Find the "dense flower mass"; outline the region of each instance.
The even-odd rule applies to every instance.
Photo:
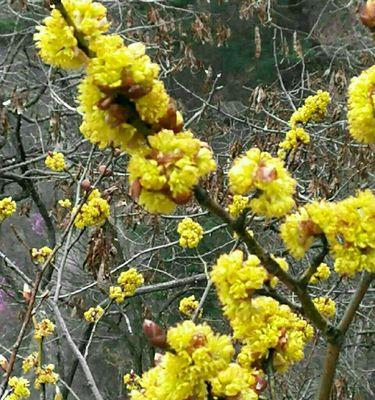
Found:
[[[74,223],[77,228],[82,229],[88,226],[98,226],[103,225],[108,218],[110,214],[110,207],[107,200],[103,199],[98,189],[94,189],[90,194],[86,202],[82,206],[75,218]],[[73,213],[76,211],[73,209]]]
[[[364,71],[357,77],[352,78],[348,91],[348,114],[349,132],[358,141],[369,144],[375,142],[375,65]]]
[[[6,197],[0,200],[0,222],[1,222],[6,218],[7,218],[13,214],[16,210],[16,205],[15,201],[12,200],[12,197]]]
[[[319,297],[312,300],[315,306],[322,315],[327,318],[333,318],[335,314],[335,310],[336,308],[335,303],[332,299],[323,297]]]
[[[11,393],[4,399],[7,400],[21,400],[30,397],[29,382],[27,379],[20,377],[11,377],[9,380],[9,386],[11,389]]]
[[[289,174],[284,167],[284,163],[279,158],[273,158],[268,152],[262,152],[257,148],[251,148],[245,155],[235,159],[232,167],[229,172],[229,181],[231,191],[235,194],[243,195],[252,191],[256,191],[256,194],[249,204],[253,212],[269,217],[280,217],[285,215],[294,205],[293,195],[295,191],[296,182]]]
[[[325,263],[321,263],[317,268],[316,272],[314,273],[310,279],[310,283],[313,284],[315,284],[320,281],[324,281],[328,279],[330,275],[330,270],[329,266]]]
[[[247,197],[239,195],[234,195],[233,198],[232,203],[228,205],[227,209],[230,215],[235,218],[239,216],[242,212],[246,210],[249,206],[250,199]]]
[[[31,253],[32,258],[35,263],[42,265],[44,264],[52,252],[52,249],[46,246],[43,247],[39,249],[35,248],[32,248]]]
[[[59,206],[66,209],[70,209],[72,206],[72,204],[70,200],[68,199],[62,199],[58,201]]]
[[[224,314],[228,317],[234,332],[234,337],[242,342],[243,346],[237,360],[242,367],[250,369],[258,362],[266,357],[270,349],[274,350],[273,364],[275,368],[282,371],[295,362],[303,359],[303,350],[307,342],[311,339],[313,332],[312,328],[303,320],[293,313],[288,306],[281,305],[274,299],[262,296],[254,298],[254,290],[261,288],[263,284],[269,280],[268,272],[260,265],[259,259],[255,256],[251,256],[244,263],[242,251],[236,250],[230,254],[221,256],[213,268],[211,275],[224,310]],[[279,260],[278,262],[286,269],[288,264],[285,265]]]
[[[34,352],[25,358],[22,364],[22,368],[25,373],[38,366],[38,352]]]
[[[181,299],[179,305],[179,311],[183,314],[189,317],[193,316],[194,313],[198,307],[199,304],[194,295]]]
[[[130,297],[134,295],[136,291],[136,289],[144,283],[144,279],[142,274],[138,273],[134,267],[130,269],[121,273],[117,280],[118,286],[111,286],[109,292],[109,297],[114,300],[119,304],[123,302],[126,297]]]
[[[217,377],[220,372],[227,369],[234,354],[234,350],[230,337],[223,335],[216,335],[207,324],[196,325],[191,321],[186,321],[168,330],[167,338],[168,344],[173,352],[168,352],[162,356],[159,364],[144,374],[139,380],[139,387],[131,391],[130,396],[131,400],[185,400],[189,398],[200,400],[207,399],[207,383]]]
[[[36,368],[35,372],[36,376],[35,382],[34,383],[34,387],[38,390],[40,389],[42,384],[48,384],[55,385],[59,379],[59,375],[53,371],[55,367],[53,364],[49,364],[44,366]]]
[[[334,267],[336,272],[342,275],[352,276],[358,271],[366,270],[375,273],[375,197],[371,190],[365,190],[340,202],[330,203],[323,201],[317,201],[307,205],[296,213],[288,216],[280,230],[281,236],[292,255],[298,258],[302,257],[311,246],[317,236],[324,234],[328,241],[331,253],[335,259]]]
[[[102,316],[104,313],[104,311],[102,307],[98,305],[99,306],[89,308],[84,314],[84,317],[86,321],[90,323],[94,323],[98,321]]]
[[[284,140],[279,145],[279,149],[278,156],[283,159],[286,156],[287,152],[295,150],[299,144],[308,144],[310,141],[310,136],[303,127],[309,122],[317,122],[325,117],[330,100],[330,96],[328,92],[318,90],[317,95],[310,96],[306,99],[304,105],[296,110],[292,115],[289,121],[290,130],[288,131]]]
[[[189,130],[175,134],[172,130],[162,130],[158,134],[147,137],[151,147],[143,154],[135,155],[131,158],[128,168],[133,197],[148,211],[154,213],[164,213],[169,214],[173,212],[177,204],[183,204],[190,200],[193,187],[199,182],[200,178],[204,176],[215,169],[216,164],[212,157],[212,153],[201,140],[196,139]]]
[[[53,334],[55,329],[55,325],[48,319],[44,319],[39,323],[35,321],[34,322],[34,329],[35,327],[34,334],[34,338],[37,340],[42,340],[42,338],[44,338],[48,337]]]
[[[60,172],[64,170],[66,166],[65,161],[64,155],[62,153],[58,152],[52,152],[47,155],[45,162],[45,165],[50,169],[57,172]]]
[[[192,248],[197,247],[200,241],[203,237],[203,229],[201,225],[190,218],[186,218],[178,224],[177,232],[180,234],[179,242],[180,246],[185,247]]]

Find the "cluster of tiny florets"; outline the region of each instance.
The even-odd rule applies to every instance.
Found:
[[[123,302],[126,297],[130,297],[134,295],[136,291],[136,289],[144,283],[143,275],[138,272],[134,267],[128,270],[121,273],[117,280],[118,286],[111,286],[109,290],[109,297],[114,300],[119,304]]]
[[[36,378],[34,384],[35,389],[39,390],[40,389],[42,384],[45,384],[56,385],[57,382],[59,378],[59,375],[53,371],[55,367],[53,364],[49,364],[41,367],[36,368],[35,372]]]
[[[16,210],[16,205],[15,201],[12,200],[12,197],[6,197],[0,200],[0,222],[12,215]]]
[[[55,325],[48,319],[44,319],[39,323],[35,321],[34,325],[34,338],[37,340],[41,340],[48,337],[53,334],[55,329]]]
[[[179,241],[180,246],[185,247],[192,248],[197,247],[199,243],[203,237],[203,229],[201,225],[190,218],[186,218],[181,221],[178,225],[177,231],[180,236]]]
[[[103,225],[108,218],[110,214],[110,207],[107,200],[103,199],[98,189],[94,189],[88,197],[87,201],[83,204],[75,218],[74,224],[77,228],[82,229],[88,226],[98,226]],[[76,211],[73,209],[73,213]]]
[[[45,160],[45,165],[50,169],[57,172],[60,172],[64,170],[66,166],[65,159],[63,154],[59,152],[53,152],[47,156]]]
[[[371,190],[365,190],[342,201],[336,202],[317,201],[307,205],[296,213],[287,216],[285,222],[281,225],[280,234],[290,253],[297,258],[301,258],[313,243],[316,237],[324,234],[328,241],[330,250],[335,260],[334,270],[341,275],[352,276],[357,272],[364,270],[375,272],[375,197]]]
[[[103,316],[104,312],[103,308],[102,307],[98,305],[99,306],[89,308],[85,313],[84,311],[84,317],[86,321],[90,323],[94,323],[96,322]]]
[[[283,162],[278,158],[273,158],[268,152],[262,152],[257,148],[251,148],[245,155],[235,159],[234,163],[229,172],[229,178],[230,190],[235,194],[243,195],[251,192],[255,192],[254,198],[250,200],[249,205],[252,211],[257,214],[269,217],[281,217],[288,213],[294,205],[293,195],[295,191],[296,182],[289,174],[285,168]]]
[[[352,137],[361,142],[369,144],[375,142],[375,66],[373,66],[364,71],[357,77],[352,78],[348,91],[348,115],[349,131]]]
[[[9,383],[8,383],[11,390],[11,393],[5,397],[5,400],[21,400],[30,397],[29,382],[28,380],[22,377],[16,377],[14,376],[9,379]]]
[[[316,284],[316,283],[324,281],[328,279],[330,275],[330,270],[329,266],[325,263],[321,263],[317,268],[316,272],[311,276],[310,281],[311,284]]]
[[[336,308],[335,302],[331,299],[327,297],[320,297],[313,299],[313,302],[318,311],[325,317],[328,318],[333,318],[335,314]]]
[[[43,247],[38,249],[36,248],[32,248],[31,253],[32,260],[37,264],[42,265],[45,263],[48,258],[52,253],[53,252],[52,249],[47,246],[43,246]]]
[[[196,300],[194,295],[181,299],[179,305],[179,311],[183,314],[189,317],[193,316],[199,305],[199,302]]]

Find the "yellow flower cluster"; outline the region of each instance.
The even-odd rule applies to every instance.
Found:
[[[68,199],[62,199],[58,201],[59,206],[66,209],[70,209],[72,205],[71,201]]]
[[[359,271],[365,270],[375,273],[375,196],[370,190],[365,190],[340,202],[330,203],[324,201],[314,202],[302,208],[296,213],[288,216],[280,229],[281,236],[286,246],[294,257],[301,258],[311,246],[316,236],[324,234],[328,241],[331,253],[335,259],[334,270],[341,275],[352,276]]]
[[[109,290],[109,297],[114,300],[119,304],[123,302],[126,297],[130,297],[134,295],[136,291],[136,289],[144,283],[144,279],[142,274],[138,273],[134,267],[130,269],[121,273],[117,280],[118,286],[111,286]]]
[[[228,318],[233,329],[235,338],[242,342],[243,347],[238,357],[238,362],[243,368],[252,369],[256,363],[267,357],[269,350],[274,349],[274,366],[279,370],[285,370],[293,363],[303,358],[303,350],[307,342],[311,339],[313,332],[312,328],[303,320],[293,313],[288,306],[281,305],[274,299],[267,297],[259,297],[253,298],[254,290],[260,289],[265,282],[269,280],[269,276],[266,270],[261,266],[258,258],[252,255],[244,263],[243,254],[239,249],[227,255],[222,255],[218,260],[212,271],[211,276],[224,309],[224,313]],[[282,259],[275,259],[286,269],[288,264]]]
[[[189,201],[192,195],[192,190],[202,177],[215,169],[216,164],[212,157],[212,152],[200,140],[196,139],[190,131],[180,132],[176,134],[172,131],[164,129],[152,136],[148,137],[150,147],[144,150],[144,154],[133,155],[128,166],[129,178],[132,186],[131,190],[134,199],[138,201],[148,211],[152,213],[172,213],[178,204],[183,204]]]
[[[57,382],[60,376],[56,373],[54,371],[55,366],[52,364],[48,364],[35,370],[36,378],[34,384],[35,389],[39,390],[42,384],[47,384],[56,385]]]
[[[250,202],[249,198],[244,196],[238,195],[234,195],[233,198],[232,203],[228,205],[227,209],[228,209],[229,214],[234,218],[238,217],[244,211],[249,207],[249,202]]]
[[[43,25],[37,27],[38,32],[34,36],[39,53],[43,61],[48,64],[58,67],[69,69],[79,68],[85,64],[87,58],[84,52],[81,50],[77,40],[77,35],[84,37],[86,41],[92,41],[96,39],[98,35],[107,31],[109,26],[106,17],[106,8],[99,3],[93,2],[90,0],[62,0],[62,4],[69,20],[69,25],[58,9],[53,9],[50,15],[43,21]]]
[[[183,314],[189,317],[193,316],[193,315],[195,311],[198,307],[200,303],[196,300],[194,295],[181,299],[179,305],[179,311]]]
[[[234,354],[234,349],[229,336],[215,334],[207,324],[196,325],[191,321],[186,321],[168,330],[167,341],[172,351],[163,355],[158,365],[147,372],[139,379],[139,388],[132,390],[129,397],[133,400],[184,400],[191,398],[198,400],[207,400],[207,384],[217,377],[220,372],[227,369]],[[222,386],[217,384],[218,388],[222,390]]]
[[[64,170],[66,166],[65,161],[64,155],[62,153],[58,152],[53,152],[49,154],[48,155],[45,160],[45,165],[50,169],[57,172],[60,172]]]
[[[12,197],[6,197],[0,200],[0,222],[1,222],[6,218],[7,218],[13,214],[16,210],[16,205],[15,201],[12,200]]]
[[[84,203],[75,218],[74,224],[77,228],[82,229],[88,226],[98,226],[103,225],[108,218],[110,214],[110,207],[107,200],[103,199],[98,189],[94,189],[90,194],[85,204]],[[73,213],[76,211],[73,209]]]
[[[371,66],[368,70],[363,71],[358,77],[353,77],[349,86],[348,93],[348,115],[349,131],[352,137],[361,142],[369,144],[375,142],[375,71],[375,66]]]
[[[330,96],[328,92],[320,90],[318,90],[316,95],[308,97],[305,101],[304,105],[292,114],[290,121],[290,125],[293,129],[298,123],[303,125],[311,121],[316,122],[324,118],[326,114],[327,108],[330,102]]]
[[[11,377],[9,380],[9,386],[12,390],[10,394],[4,399],[7,400],[19,400],[24,399],[30,397],[30,390],[28,389],[29,383],[30,382],[26,379],[21,377]]]
[[[336,307],[335,303],[332,299],[323,297],[319,297],[312,300],[315,306],[322,315],[327,318],[333,318],[335,314]]]
[[[283,371],[287,370],[289,366],[303,359],[304,355],[303,351],[306,345],[311,339],[313,335],[313,328],[305,321],[292,312],[289,307],[285,305],[281,305],[275,300],[269,297],[260,296],[238,305],[238,310],[233,312],[229,312],[230,308],[225,306],[227,310],[227,315],[234,331],[234,336],[243,342],[243,346],[238,356],[237,360],[240,365],[245,368],[249,368],[268,356],[269,350],[274,349],[273,362],[274,368],[278,371]]]
[[[325,263],[321,263],[317,268],[317,270],[312,276],[310,279],[310,283],[313,284],[315,284],[319,282],[324,281],[328,279],[330,275],[330,270],[329,266]]]
[[[43,265],[46,261],[52,252],[52,249],[46,246],[43,247],[39,249],[35,248],[32,248],[31,252],[31,256],[34,262],[40,265]]]
[[[53,334],[55,329],[55,325],[48,319],[43,319],[40,323],[34,322],[34,329],[35,327],[34,334],[34,338],[37,340],[41,340]]]
[[[251,191],[257,191],[256,195],[249,203],[251,210],[255,213],[269,217],[281,217],[291,210],[294,205],[293,195],[295,191],[296,182],[289,174],[284,167],[284,162],[277,158],[273,158],[268,152],[262,152],[257,148],[252,148],[245,155],[235,159],[232,167],[229,172],[229,179],[230,189],[233,193],[242,195]]]
[[[34,352],[25,358],[22,364],[22,368],[25,373],[38,366],[38,352]]]
[[[197,247],[199,243],[203,237],[203,229],[201,225],[190,218],[184,218],[178,225],[177,231],[180,236],[179,241],[180,246],[185,247],[192,248]]]
[[[102,316],[104,312],[103,308],[102,307],[98,305],[99,306],[89,308],[84,314],[84,317],[86,321],[90,323],[94,323],[98,321]]]
[[[286,152],[297,148],[300,143],[307,144],[310,142],[310,137],[303,127],[306,124],[311,121],[315,122],[320,120],[325,117],[328,105],[331,99],[329,93],[321,90],[318,90],[316,95],[308,97],[305,101],[304,105],[296,110],[292,115],[289,121],[290,130],[287,133],[284,141],[279,144],[279,149],[278,156],[283,159],[286,155]]]
[[[254,255],[250,255],[247,260],[244,260],[244,253],[240,250],[236,250],[228,254],[224,254],[219,257],[211,273],[211,277],[216,286],[219,297],[222,303],[231,306],[233,300],[236,300],[236,306],[238,301],[251,299],[254,289],[260,289],[268,277],[268,273],[261,264],[259,259]]]
[[[257,385],[256,376],[257,372],[252,373],[248,370],[235,363],[231,363],[226,370],[220,371],[216,378],[212,379],[212,390],[215,395],[221,398],[244,400],[257,400],[258,396],[255,390],[253,390]]]

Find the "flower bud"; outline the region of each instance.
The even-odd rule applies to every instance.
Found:
[[[360,12],[360,17],[362,24],[369,28],[372,31],[375,27],[375,1],[373,0],[368,0],[367,2],[362,8]]]
[[[91,186],[91,184],[90,180],[86,178],[87,179],[84,179],[81,183],[81,188],[85,191],[86,191],[90,190]]]
[[[106,176],[110,176],[112,173],[111,169],[107,167],[103,164],[98,167],[98,169],[99,173],[104,175]]]
[[[164,331],[159,325],[152,321],[147,319],[145,319],[143,323],[143,330],[149,341],[152,346],[163,348],[166,347],[166,335]]]
[[[22,295],[26,303],[28,304],[30,301],[32,293],[32,291],[30,287],[27,283],[24,283],[23,288],[23,290]]]
[[[4,356],[0,354],[0,368],[5,372],[6,372],[8,365],[8,361]]]
[[[114,155],[115,157],[119,157],[122,153],[121,149],[119,148],[115,148],[114,151]]]
[[[267,385],[267,381],[261,377],[259,376],[255,376],[256,382],[255,390],[258,394],[262,392],[266,389]]]

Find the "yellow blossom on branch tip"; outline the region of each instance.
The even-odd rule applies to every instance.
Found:
[[[16,210],[16,202],[12,200],[12,197],[6,197],[0,200],[0,222],[12,215]]]
[[[86,321],[90,323],[94,323],[98,321],[102,316],[104,313],[104,312],[103,308],[99,305],[98,306],[89,308],[85,313],[84,311],[84,317]]]
[[[324,297],[319,297],[312,300],[315,306],[322,315],[327,318],[333,318],[335,314],[336,309],[336,305],[334,301],[332,299]]]
[[[42,367],[36,369],[35,373],[36,377],[34,384],[35,389],[39,390],[42,384],[47,384],[56,385],[57,382],[59,378],[58,374],[54,372],[55,367],[53,364],[49,364]]]
[[[58,201],[59,206],[66,209],[70,209],[72,205],[71,201],[68,199],[62,199]]]
[[[12,393],[8,395],[5,399],[6,400],[19,400],[24,399],[30,397],[29,382],[28,380],[22,377],[14,377],[14,376],[9,379],[9,387],[11,388],[12,392]]]
[[[190,218],[184,218],[178,225],[177,231],[180,235],[179,242],[180,246],[185,247],[192,248],[197,247],[199,243],[203,237],[203,229],[201,225]]]
[[[26,373],[37,366],[38,364],[38,352],[34,352],[25,358],[22,364],[22,368],[25,373]]]
[[[193,316],[193,315],[195,311],[198,307],[200,303],[196,300],[194,295],[181,299],[179,305],[179,311],[183,314],[189,317]]]
[[[35,248],[32,248],[31,252],[31,256],[34,262],[40,265],[43,265],[47,260],[50,255],[51,253],[52,255],[53,250],[47,246],[45,246],[39,249]]]
[[[117,281],[118,285],[119,284],[123,291],[125,295],[125,297],[129,297],[133,296],[137,288],[143,284],[144,280],[143,275],[138,272],[135,268],[132,268],[128,270],[121,273]]]
[[[364,71],[357,77],[352,78],[348,91],[348,114],[349,132],[353,138],[360,142],[369,144],[375,142],[375,66],[373,66]]]
[[[326,263],[321,263],[317,268],[317,270],[312,276],[310,279],[310,283],[313,284],[315,284],[320,281],[324,281],[328,279],[330,275],[330,269]]]
[[[232,203],[228,205],[227,209],[228,209],[229,214],[234,218],[238,217],[243,211],[249,207],[249,205],[250,199],[247,197],[239,195],[234,195],[233,198]]]
[[[65,161],[64,155],[62,153],[58,152],[53,152],[47,156],[45,161],[45,165],[50,169],[57,172],[60,172],[64,170],[66,166]]]
[[[82,229],[88,226],[99,226],[103,225],[108,218],[110,214],[110,208],[109,204],[106,200],[102,198],[100,193],[98,189],[94,189],[88,197],[87,201],[83,204],[75,218],[74,224],[77,228]],[[74,208],[72,212],[74,213],[76,209]]]
[[[109,289],[109,297],[111,300],[115,300],[117,304],[121,304],[124,300],[125,298],[125,294],[120,286],[111,286]]]
[[[48,319],[44,319],[40,322],[34,322],[34,326],[35,330],[34,331],[34,338],[37,340],[48,337],[53,334],[55,329],[55,325]]]
[[[233,164],[228,174],[229,178],[230,190],[235,194],[243,195],[253,191],[255,194],[254,198],[250,201],[249,206],[254,213],[268,217],[281,217],[291,210],[294,205],[293,195],[295,191],[296,182],[289,174],[285,168],[282,160],[272,157],[268,152],[262,152],[257,148],[251,148],[246,154],[235,159]]]

